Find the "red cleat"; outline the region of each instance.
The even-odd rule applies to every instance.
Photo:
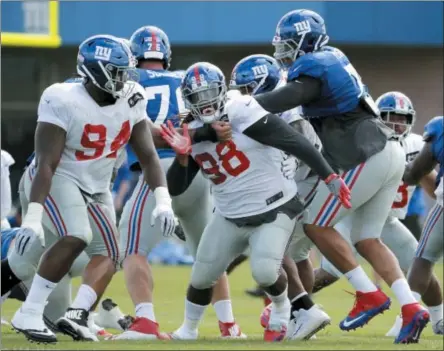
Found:
[[[403,321],[401,330],[398,336],[395,340],[396,344],[400,343],[405,344],[414,343],[418,343],[421,333],[428,323],[430,319],[430,315],[428,311],[418,303],[413,303],[402,306],[402,319]]]
[[[114,337],[113,340],[153,340],[151,339],[167,340],[171,339],[168,334],[160,333],[159,330],[158,323],[143,317],[136,317],[131,325],[128,330],[127,330],[121,334]]]
[[[246,335],[242,333],[240,328],[236,322],[230,323],[224,323],[220,321],[219,322],[219,328],[221,333],[221,337],[224,338],[229,339],[233,338],[234,339],[242,339],[246,338]]]
[[[280,325],[280,330],[274,330],[270,329],[267,327],[264,331],[264,341],[269,342],[279,342],[283,340],[284,340],[287,331],[287,327],[283,325],[281,327]]]
[[[264,308],[260,317],[260,323],[263,328],[267,328],[268,327],[271,311],[271,303]]]

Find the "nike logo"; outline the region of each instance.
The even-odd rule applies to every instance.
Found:
[[[51,102],[49,100],[45,99],[44,100],[45,102],[49,104]]]
[[[354,319],[348,321],[344,321],[343,324],[345,327],[349,327],[350,326],[354,323],[358,321],[364,317],[366,315],[362,315]]]
[[[264,124],[267,124],[268,120],[268,116],[267,116],[264,121]]]

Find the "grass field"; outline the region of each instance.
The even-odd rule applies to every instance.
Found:
[[[105,350],[190,350],[194,349],[223,350],[248,349],[280,350],[287,349],[322,350],[342,350],[347,349],[360,350],[385,350],[406,349],[443,350],[443,338],[433,335],[430,325],[426,329],[419,344],[413,345],[393,345],[393,339],[384,336],[391,326],[399,309],[397,302],[393,303],[390,311],[374,319],[365,328],[349,333],[341,331],[338,326],[339,321],[346,315],[353,305],[353,297],[343,290],[350,289],[348,285],[343,279],[335,285],[315,295],[316,302],[322,305],[332,319],[332,324],[318,334],[318,339],[305,342],[287,342],[272,344],[262,342],[262,329],[259,323],[259,315],[263,307],[262,300],[251,298],[244,294],[244,289],[254,286],[250,273],[248,264],[244,264],[230,277],[233,304],[235,316],[243,331],[249,338],[245,341],[222,341],[218,338],[219,334],[216,317],[212,308],[208,309],[200,328],[200,340],[195,342],[163,341],[145,342],[127,342],[105,341],[98,343],[84,343],[74,342],[68,337],[60,336],[57,346],[45,346],[33,344],[26,341],[23,335],[17,334],[9,327],[2,326],[1,349],[24,349]],[[183,317],[184,296],[190,272],[190,267],[174,267],[158,266],[154,268],[155,280],[155,312],[162,331],[172,331],[180,325]],[[124,313],[134,314],[131,302],[126,292],[122,274],[118,273],[115,277],[106,295],[116,301]],[[9,321],[19,305],[17,301],[7,301],[3,307],[3,314]],[[438,265],[437,272],[439,277],[443,277],[443,265]],[[384,287],[385,292],[391,293],[388,288]],[[77,279],[74,285],[80,284]]]

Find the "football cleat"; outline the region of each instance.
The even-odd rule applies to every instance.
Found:
[[[418,343],[421,333],[428,323],[430,319],[430,315],[428,311],[418,303],[413,303],[402,306],[402,321],[403,319],[402,327],[398,335],[395,340],[395,344],[403,343],[401,344]]]
[[[318,332],[324,328],[332,322],[330,318],[319,306],[315,305],[308,310],[302,309],[293,312],[295,318],[291,320],[287,331],[287,338],[291,340],[308,340]],[[288,331],[290,330],[292,331],[291,335]]]
[[[159,328],[157,323],[153,321],[143,317],[136,317],[129,329],[125,331],[121,334],[117,335],[112,338],[114,340],[149,340],[158,339],[162,340],[171,339],[168,335],[159,332]]]
[[[269,325],[264,331],[264,341],[271,342],[278,342],[283,341],[285,337],[287,332],[287,326],[285,325]]]
[[[444,335],[444,320],[442,319],[437,322],[438,323],[433,324],[433,327],[432,327],[434,334],[439,335]]]
[[[27,339],[32,342],[49,344],[58,342],[55,335],[44,323],[42,315],[35,310],[31,309],[25,310],[21,307],[15,314],[11,321],[12,327],[18,332],[24,334]]]
[[[130,327],[134,320],[134,318],[128,315],[126,316],[122,313],[118,305],[109,298],[108,298],[100,302],[98,312],[93,314],[95,324],[96,324],[103,328],[108,328],[123,331],[127,330]]]
[[[233,322],[234,323],[224,323],[220,321],[219,322],[219,328],[221,333],[221,337],[225,339],[245,339],[248,337],[244,334],[243,334],[240,328],[237,323]]]
[[[354,306],[346,318],[340,322],[340,329],[346,331],[354,330],[359,327],[362,327],[368,323],[371,319],[389,309],[391,302],[390,298],[380,290],[366,293],[360,292],[356,292]]]
[[[68,308],[64,316],[57,320],[56,325],[60,332],[66,335],[71,336],[74,341],[91,341],[98,342],[99,340],[95,334],[91,331],[88,325],[89,312],[83,309]]]

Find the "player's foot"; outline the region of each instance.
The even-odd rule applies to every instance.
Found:
[[[56,343],[57,339],[55,335],[45,324],[43,320],[42,315],[35,310],[31,309],[27,309],[25,310],[21,307],[15,314],[11,321],[12,327],[18,332],[23,333],[28,340],[32,342],[43,343]]]
[[[441,320],[434,324],[433,325],[432,327],[434,334],[439,335],[444,335],[444,321],[442,318]]]
[[[272,303],[271,299],[267,296],[265,296],[264,299],[264,306],[267,306],[271,304]]]
[[[390,307],[391,299],[381,291],[369,292],[370,293],[356,292],[354,306],[347,317],[339,323],[340,329],[346,331],[354,330],[359,327],[363,327],[365,325],[373,318],[377,315],[382,313]]]
[[[117,304],[113,302],[110,298],[109,298],[102,301],[99,305],[98,313],[94,313],[94,322],[103,328],[109,328],[124,331],[130,327],[134,320],[134,318],[128,315],[126,316],[123,314]]]
[[[386,334],[387,337],[394,337],[396,338],[399,334],[400,331],[402,327],[402,317],[399,315],[397,315],[396,318],[394,325],[392,327]]]
[[[164,340],[169,339],[169,335],[159,332],[159,327],[157,323],[153,321],[143,317],[136,317],[134,321],[128,330],[124,331],[122,334],[114,336],[112,340],[150,340],[157,339]]]
[[[88,319],[87,323],[90,330],[96,336],[104,338],[105,340],[109,339],[114,335],[110,333],[103,328],[99,326],[94,322],[94,318],[92,315],[92,313],[90,313],[88,317]]]
[[[403,322],[402,327],[399,334],[395,340],[396,344],[400,343],[404,344],[413,343],[418,343],[421,333],[426,326],[430,319],[430,315],[428,311],[418,303],[413,303],[406,305],[402,306],[402,316]]]
[[[250,296],[255,297],[266,297],[266,295],[263,289],[259,287],[255,287],[257,288],[249,289],[245,290],[245,293]]]
[[[315,305],[308,310],[303,309],[293,312],[295,318],[291,320],[287,332],[287,338],[291,340],[308,340],[319,331],[323,329],[332,322],[330,318],[319,306]],[[289,330],[292,330],[291,334],[290,335]]]
[[[265,328],[268,326],[271,313],[271,308],[272,304],[271,303],[267,305],[263,310],[260,317],[260,323],[263,328]]]
[[[247,337],[246,335],[242,333],[240,328],[237,323],[223,323],[219,321],[219,328],[221,333],[221,337],[225,339],[246,339]]]
[[[287,326],[285,325],[281,325],[277,324],[275,325],[272,324],[267,326],[264,331],[264,341],[271,342],[278,342],[282,341],[285,337],[287,330]]]
[[[197,340],[198,336],[198,330],[190,330],[181,326],[180,328],[173,332],[169,334],[169,337],[173,340]]]
[[[92,332],[88,326],[88,322],[89,312],[83,309],[78,309],[68,308],[64,316],[57,320],[56,325],[60,332],[64,334],[72,337],[74,341],[91,341],[98,342],[99,340],[96,335]]]

